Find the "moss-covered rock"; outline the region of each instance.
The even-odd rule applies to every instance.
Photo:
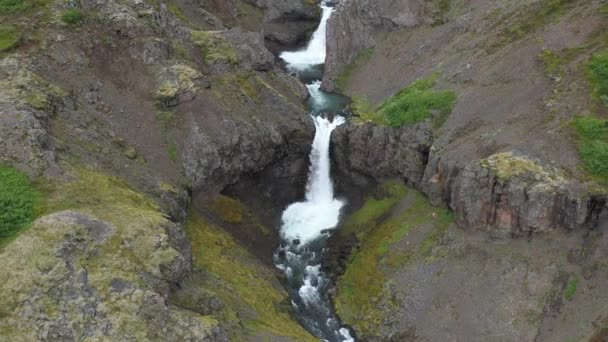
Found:
[[[24,233],[2,250],[0,297],[1,307],[0,339],[13,341],[45,339],[56,340],[60,339],[163,340],[225,340],[216,320],[167,305],[165,298],[170,284],[180,280],[188,270],[190,265],[187,251],[176,250],[171,231],[175,230],[174,224],[167,220],[153,201],[133,191],[123,181],[90,171],[74,171],[74,180],[65,183],[45,185],[45,210],[54,213],[40,218]],[[38,324],[43,319],[47,324]]]
[[[184,64],[177,64],[161,69],[158,75],[158,87],[156,93],[156,99],[158,103],[164,107],[169,107],[174,106],[182,102],[190,100],[194,97],[198,89],[197,82],[202,76],[200,72]]]
[[[262,264],[227,233],[220,228],[208,222],[197,214],[191,213],[185,226],[188,238],[192,244],[193,257],[196,270],[208,272],[208,276],[199,280],[196,291],[191,286],[177,295],[183,303],[184,292],[187,292],[186,298],[194,299],[197,303],[217,303],[217,307],[211,308],[214,317],[225,325],[234,338],[245,333],[251,340],[267,340],[286,339],[300,341],[316,341],[313,337],[297,323],[291,313],[287,295],[278,281],[274,272]]]

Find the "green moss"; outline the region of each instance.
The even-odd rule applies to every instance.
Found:
[[[239,320],[249,332],[254,335],[260,332],[266,332],[279,336],[287,337],[300,341],[316,341],[313,337],[291,318],[286,309],[282,309],[282,303],[287,299],[286,294],[276,282],[275,275],[265,267],[257,263],[254,258],[227,233],[205,221],[198,214],[191,213],[185,227],[188,237],[192,244],[192,249],[196,267],[206,270],[218,281],[211,290],[221,299],[224,306],[220,314],[223,321]]]
[[[74,25],[78,24],[84,20],[84,15],[80,9],[74,8],[70,8],[72,9],[65,10],[62,15],[61,20],[65,23],[69,25]]]
[[[564,297],[569,300],[572,299],[576,292],[577,291],[578,281],[577,279],[573,279],[569,281],[563,293]]]
[[[172,140],[170,140],[167,145],[167,152],[169,156],[170,159],[175,162],[176,161],[177,161],[178,156],[176,143]]]
[[[432,91],[437,76],[435,75],[428,78],[420,79],[416,81],[406,88],[400,91],[381,105],[378,110],[384,117],[388,125],[394,127],[420,122],[430,117],[434,111],[439,114],[436,121],[436,126],[440,127],[452,110],[456,102],[456,96],[454,92],[450,91]]]
[[[593,94],[604,106],[608,107],[608,51],[606,52],[600,53],[593,55],[587,66],[587,74],[590,82],[593,88]]]
[[[348,82],[352,76],[352,74],[369,60],[373,54],[373,48],[360,52],[352,63],[345,67],[343,71],[339,74],[336,80],[336,87],[339,92],[343,92]]]
[[[16,47],[19,43],[21,39],[20,33],[18,31],[14,26],[4,25],[0,25],[0,52],[7,51]]]
[[[193,31],[191,36],[193,43],[201,49],[206,63],[210,64],[221,63],[225,63],[235,65],[239,63],[239,59],[235,51],[221,35],[218,31]]]
[[[396,182],[389,182],[380,187],[380,189],[375,194],[367,199],[362,207],[349,217],[342,229],[342,233],[355,233],[359,239],[363,239],[367,229],[374,225],[377,219],[389,212],[391,208],[403,198],[407,192],[407,188],[403,184]]]
[[[431,88],[435,86],[438,75],[436,74],[430,77],[417,80],[409,86],[403,89],[388,99],[375,110],[371,110],[369,104],[364,101],[354,103],[354,111],[360,118],[360,120],[372,122],[376,124],[384,124],[393,127],[417,123],[425,120],[430,117],[434,118],[433,122],[436,129],[441,127],[451,112],[457,100],[456,94],[452,91],[435,91]]]
[[[514,18],[507,18],[502,22],[512,23],[503,30],[501,39],[494,44],[493,48],[497,48],[503,46],[520,39],[526,37],[537,30],[556,20],[563,15],[575,0],[540,0],[519,12],[513,14]],[[513,19],[512,21],[506,19]]]
[[[28,225],[34,220],[38,213],[37,207],[39,202],[40,196],[38,192],[34,189],[27,175],[14,169],[2,166],[0,166],[0,244],[7,238],[15,234]]]
[[[589,117],[578,117],[574,119],[574,125],[576,132],[579,149],[579,153],[586,169],[589,173],[598,178],[601,183],[605,183],[608,179],[608,121]]]
[[[347,225],[362,222],[366,225],[360,225],[358,230],[363,230],[360,248],[353,254],[344,274],[337,280],[338,294],[335,302],[337,312],[346,323],[355,327],[357,331],[364,333],[377,328],[382,321],[382,313],[377,304],[383,298],[388,273],[392,272],[393,267],[398,266],[417,257],[430,257],[433,249],[445,232],[452,221],[452,216],[450,210],[432,207],[425,197],[420,193],[414,190],[406,190],[401,184],[400,189],[395,188],[393,194],[401,200],[405,195],[405,200],[411,203],[399,213],[395,213],[380,224],[375,224],[379,212],[388,213],[387,203],[369,201],[347,221]],[[431,230],[420,245],[407,250],[394,246],[405,238],[412,229],[422,225],[433,225]]]
[[[13,13],[20,12],[26,9],[27,7],[27,3],[22,0],[0,0],[0,13],[6,14],[7,13]]]
[[[229,223],[233,223],[237,224],[242,222],[243,218],[243,209],[240,202],[236,199],[231,198],[227,196],[222,195],[218,195],[209,205],[213,213],[219,217],[224,221]]]

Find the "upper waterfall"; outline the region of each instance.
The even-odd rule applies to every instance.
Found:
[[[322,64],[325,62],[326,54],[326,34],[327,22],[331,15],[334,9],[323,2],[320,7],[321,7],[323,12],[320,24],[313,34],[311,39],[306,48],[298,51],[290,52],[284,52],[280,54],[280,58],[284,60],[288,64],[288,68],[296,70],[304,70],[312,66]]]

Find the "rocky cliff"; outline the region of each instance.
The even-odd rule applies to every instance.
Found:
[[[364,0],[344,0],[338,7],[328,29],[329,50],[323,89],[338,89],[354,99],[350,123],[334,131],[332,152],[338,178],[345,174],[359,184],[381,183],[376,190],[368,193],[361,205],[354,202],[339,231],[332,238],[327,270],[333,270],[336,283],[334,301],[339,315],[364,340],[382,341],[457,340],[481,341],[498,339],[508,341],[595,340],[607,336],[603,324],[606,311],[595,303],[606,300],[594,285],[605,281],[607,267],[599,260],[608,225],[606,172],[594,165],[606,164],[602,152],[589,146],[605,142],[606,105],[598,96],[596,64],[607,48],[605,5],[598,1],[439,1],[368,2]],[[575,325],[568,317],[574,312],[581,318]],[[398,188],[403,181],[419,191]],[[457,101],[444,102],[450,92]]]
[[[242,177],[275,167],[283,168],[288,156],[293,160],[307,157],[313,127],[305,113],[306,87],[280,69],[265,43],[272,39],[274,47],[298,44],[319,14],[313,5],[302,1],[266,2],[157,2],[85,1],[77,4],[17,2],[0,6],[0,85],[0,164],[30,175],[33,194],[25,208],[15,206],[12,179],[0,180],[2,190],[0,222],[22,230],[6,235],[7,227],[2,226],[1,251],[4,260],[1,292],[4,299],[0,335],[5,340],[55,340],[110,339],[219,341],[272,339],[307,340],[312,336],[297,324],[269,260],[277,237],[250,211],[236,201],[216,200],[219,192]],[[284,173],[286,192],[294,191],[304,167]],[[293,25],[292,17],[301,18],[299,25]],[[225,213],[238,212],[238,220]]]
[[[370,124],[351,124],[338,130],[334,138],[336,155],[340,155],[344,149],[360,146],[360,152],[353,151],[352,162],[337,164],[375,178],[399,177],[422,190],[434,204],[449,205],[454,211],[463,227],[495,227],[516,234],[560,228],[596,227],[598,214],[604,208],[605,194],[585,173],[571,128],[565,123],[579,113],[594,110],[585,74],[585,61],[603,47],[601,35],[605,22],[597,13],[598,4],[573,2],[534,4],[523,1],[509,4],[487,3],[478,8],[455,4],[436,10],[433,5],[414,2],[400,2],[402,9],[393,3],[375,6],[370,18],[365,1],[345,1],[339,5],[328,34],[334,51],[328,54],[328,67],[324,76],[325,88],[333,89],[338,78],[346,93],[376,106],[419,78],[439,75],[434,89],[454,91],[458,100],[445,123],[431,133],[415,126],[372,128],[387,131],[381,136],[394,138],[370,138]],[[394,25],[397,18],[412,18],[408,24]],[[483,167],[489,160],[500,160],[497,167]],[[385,18],[393,24],[374,22],[371,18]],[[441,21],[429,20],[429,15],[437,17],[441,12]],[[421,152],[404,154],[398,150],[412,150]],[[350,65],[340,66],[342,60],[351,61]],[[503,162],[503,156],[518,155]],[[366,38],[348,40],[344,36]],[[547,174],[564,174],[562,178]],[[565,31],[569,39],[561,39]],[[568,52],[574,55],[560,57]]]

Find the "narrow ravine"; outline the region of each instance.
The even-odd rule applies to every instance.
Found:
[[[335,114],[344,105],[341,96],[325,93],[320,90],[320,78],[326,54],[326,24],[334,9],[324,2],[320,6],[324,12],[320,24],[306,48],[299,51],[282,53],[280,57],[287,63],[287,68],[298,75],[302,81],[306,82],[310,95],[309,105],[316,130],[311,150],[309,177],[304,201],[291,204],[282,214],[282,225],[280,229],[282,243],[276,252],[274,258],[275,265],[285,273],[286,285],[301,324],[322,340],[330,342],[354,341],[349,330],[342,326],[332,307],[327,291],[330,281],[320,269],[330,230],[338,226],[341,210],[345,202],[334,197],[333,185],[330,174],[330,162],[329,150],[331,133],[338,126],[344,123],[345,119],[337,115],[333,119],[325,118],[326,114]]]

